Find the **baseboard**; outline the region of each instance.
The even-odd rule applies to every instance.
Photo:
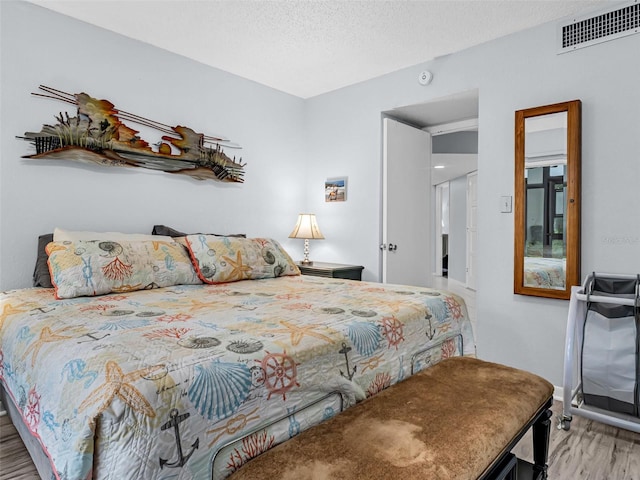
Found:
[[[554,401],[557,401],[562,402],[563,400],[563,392],[564,388],[563,387],[555,386],[554,384],[554,391],[553,395]]]
[[[452,278],[448,278],[448,282],[449,288],[453,286],[454,287],[458,287],[462,289],[465,289],[466,287],[466,283]]]

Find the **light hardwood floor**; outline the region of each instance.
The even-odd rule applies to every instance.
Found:
[[[5,480],[28,480],[40,478],[34,465],[17,431],[13,426],[7,414],[0,417],[0,479]]]
[[[549,480],[640,480],[640,434],[619,429],[577,416],[573,417],[570,431],[557,430],[555,421],[556,417],[562,410],[562,404],[556,401],[553,406],[554,418],[551,433],[548,476]],[[39,478],[22,442],[6,415],[0,418],[0,480],[27,480]],[[520,457],[532,462],[531,436],[529,432],[517,446],[514,452]]]
[[[557,419],[562,410],[562,402],[555,401],[552,409],[554,413],[550,441],[548,478],[560,480],[640,480],[640,434],[617,428],[574,415],[569,431],[557,430]],[[529,431],[513,451],[519,457],[532,462],[532,446],[531,433]]]

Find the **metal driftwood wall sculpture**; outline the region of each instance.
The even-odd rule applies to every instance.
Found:
[[[223,148],[242,148],[222,137],[204,135],[184,126],[170,126],[114,108],[113,104],[106,100],[98,100],[84,93],[71,94],[41,85],[39,89],[47,93],[34,93],[32,95],[64,101],[77,106],[77,116],[73,117],[60,113],[55,125],[44,125],[39,133],[27,132],[21,138],[32,142],[36,148],[36,154],[22,157],[41,159],[60,159],[114,166],[139,167],[186,175],[199,179],[213,179],[228,182],[243,182],[244,164],[229,157],[223,152]],[[124,124],[124,120],[155,129],[165,134],[154,149],[136,134],[140,133]]]

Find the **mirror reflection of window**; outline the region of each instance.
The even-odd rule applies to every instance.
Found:
[[[566,209],[565,196],[567,179],[566,174],[566,164],[541,167],[532,167],[525,169],[526,193],[526,233],[525,256],[533,256],[551,258],[564,258],[566,254],[565,240],[566,232],[566,226],[565,213]]]
[[[526,221],[525,244],[525,286],[539,287],[542,280],[547,288],[565,289],[566,227],[565,211],[566,213],[565,194],[567,183],[566,149],[567,129],[567,112],[562,112],[534,117],[530,117],[525,120],[525,178],[526,194],[525,217]],[[541,280],[541,275],[546,278]]]

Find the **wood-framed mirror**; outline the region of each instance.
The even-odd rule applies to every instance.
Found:
[[[514,246],[514,293],[518,294],[561,299],[569,299],[572,285],[580,285],[580,236],[581,156],[581,104],[580,99],[566,102],[520,110],[515,112],[515,159]]]

